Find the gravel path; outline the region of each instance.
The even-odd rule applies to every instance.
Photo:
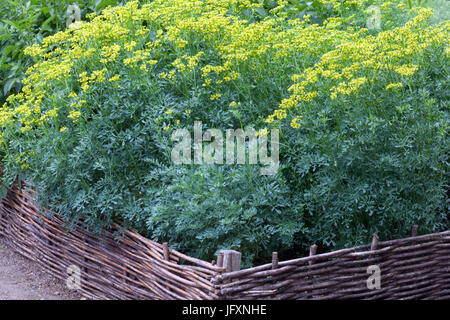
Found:
[[[80,300],[80,295],[70,290],[66,287],[64,282],[54,277],[43,271],[41,266],[21,256],[8,247],[0,236],[0,300]]]

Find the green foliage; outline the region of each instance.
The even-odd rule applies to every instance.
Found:
[[[448,166],[448,156],[450,152],[448,132],[448,100],[438,102],[430,90],[417,88],[405,97],[382,96],[383,103],[375,109],[354,100],[346,111],[336,112],[336,107],[325,104],[312,110],[304,117],[303,126],[298,132],[289,132],[286,150],[281,150],[282,154],[292,154],[282,160],[291,164],[283,173],[293,184],[292,188],[300,201],[300,209],[304,214],[308,243],[320,243],[328,247],[348,247],[355,244],[365,244],[375,231],[382,239],[390,239],[408,235],[414,223],[429,232],[441,230],[447,227],[448,201],[445,192],[448,188],[449,175]],[[363,95],[362,100],[371,98]]]
[[[151,176],[162,178],[167,182],[155,185],[164,187],[154,187],[146,190],[144,217],[148,217],[146,223],[150,234],[162,239],[167,239],[183,250],[187,250],[196,256],[211,257],[217,249],[233,248],[245,252],[244,261],[247,266],[257,259],[266,261],[274,248],[284,250],[292,248],[295,233],[304,228],[301,217],[292,206],[292,194],[281,176],[259,176],[259,168],[252,166],[241,166],[235,167],[222,166],[224,167],[172,168],[161,170]]]
[[[423,1],[418,1],[417,6],[427,7],[433,9],[435,13],[434,19],[433,19],[435,23],[437,23],[450,20],[450,2],[446,0],[421,0]],[[414,1],[413,2],[411,5],[413,5]]]

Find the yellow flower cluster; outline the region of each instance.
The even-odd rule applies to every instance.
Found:
[[[434,46],[445,46],[449,41],[449,21],[438,26],[425,27],[424,22],[431,17],[432,13],[431,9],[420,9],[415,17],[403,26],[392,30],[381,32],[376,36],[364,35],[364,29],[354,34],[355,38],[343,41],[335,49],[322,54],[320,59],[313,68],[306,68],[302,74],[293,74],[291,80],[295,83],[287,90],[292,94],[287,98],[283,99],[277,109],[265,121],[270,123],[276,119],[283,119],[285,110],[296,108],[301,104],[308,103],[317,96],[328,96],[333,100],[338,98],[339,94],[350,96],[358,93],[365,84],[379,82],[379,75],[383,73],[392,80],[400,80],[395,74],[405,77],[414,75],[419,69],[418,61],[423,64],[427,62],[422,58],[427,48]],[[398,88],[404,85],[401,83],[386,84],[386,89]],[[293,120],[290,126],[297,127],[297,122]]]
[[[93,71],[91,75],[89,76],[88,76],[86,71],[82,72],[79,76],[79,80],[78,80],[84,92],[85,92],[90,88],[89,84],[92,84],[97,82],[101,82],[105,81],[105,74],[109,71],[105,68],[102,69]]]
[[[386,86],[386,90],[395,89],[403,87],[403,84],[401,83],[391,83]]]
[[[432,12],[426,9],[418,10],[415,17],[401,27],[371,35],[363,28],[359,29],[352,25],[352,18],[330,18],[321,25],[309,23],[309,16],[298,19],[289,18],[283,10],[289,1],[279,0],[270,17],[256,21],[247,21],[240,13],[259,9],[260,2],[249,0],[155,0],[141,6],[136,0],[122,6],[106,8],[89,22],[79,22],[67,29],[44,39],[42,44],[30,46],[24,52],[35,57],[38,62],[27,71],[23,92],[12,96],[0,110],[0,128],[19,120],[24,133],[58,116],[58,108],[52,107],[55,101],[66,104],[69,109],[59,115],[67,114],[70,119],[78,122],[83,112],[82,108],[92,86],[106,86],[125,78],[124,72],[145,77],[156,69],[160,78],[176,81],[194,77],[200,79],[203,86],[212,88],[211,101],[225,96],[221,90],[228,87],[237,88],[262,79],[280,78],[278,73],[283,72],[293,81],[279,90],[284,94],[271,109],[265,120],[268,123],[289,118],[292,127],[299,128],[303,106],[321,97],[337,102],[341,99],[348,99],[362,91],[373,83],[379,83],[379,75],[384,74],[382,86],[388,89],[398,88],[424,65],[423,55],[429,47],[444,46],[443,58],[448,59],[449,22],[430,27],[424,27]],[[368,4],[366,0],[319,0],[321,4],[339,11]],[[61,97],[58,92],[62,86],[68,86],[72,92]],[[232,108],[241,108],[245,104],[235,103]],[[207,61],[210,55],[215,57],[214,62]],[[159,60],[165,69],[159,70]]]
[[[99,61],[103,63],[111,62],[115,61],[115,60],[118,55],[121,48],[119,45],[115,44],[103,48],[101,54],[104,58]],[[127,43],[126,48],[126,49],[131,45]]]
[[[82,112],[73,110],[69,113],[68,118],[73,119],[74,122],[77,122],[81,115],[81,113]]]
[[[298,122],[300,121],[302,117],[300,116],[296,116],[298,117],[293,118],[290,125],[294,128],[297,129],[301,127],[301,123]]]
[[[218,100],[221,96],[221,94],[219,93],[215,94],[214,94],[210,96],[210,100]]]
[[[349,83],[342,82],[337,85],[330,90],[331,92],[331,96],[330,94],[331,99],[335,99],[336,98],[338,93],[345,95],[350,95],[354,93],[357,93],[362,85],[366,83],[367,79],[365,77],[361,77],[361,78],[352,79]]]
[[[125,66],[138,67],[143,71],[147,72],[148,70],[148,66],[156,65],[157,61],[158,60],[151,59],[151,52],[146,50],[137,50],[133,53],[132,57],[126,58],[123,61],[125,65]]]
[[[403,65],[401,66],[396,68],[395,71],[399,74],[403,76],[410,76],[414,74],[418,69],[418,66],[416,65]]]

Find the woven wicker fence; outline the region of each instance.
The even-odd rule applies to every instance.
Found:
[[[33,191],[19,190],[15,188],[8,191],[8,195],[3,199],[0,212],[0,232],[17,252],[34,261],[38,262],[49,272],[64,281],[68,279],[68,267],[73,266],[80,268],[82,296],[92,299],[218,299],[211,279],[225,270],[207,262],[184,255],[161,244],[152,241],[130,230],[124,230],[124,235],[120,240],[113,238],[118,226],[114,226],[112,230],[105,233],[99,238],[80,226],[68,232],[57,214],[40,213],[33,200]],[[178,264],[182,259],[185,264]]]
[[[450,299],[450,231],[445,232],[390,241],[378,242],[376,235],[372,244],[316,255],[312,254],[308,257],[286,261],[278,262],[275,255],[272,263],[249,269],[227,273],[218,276],[212,280],[219,289],[218,295],[230,299]],[[373,272],[379,272],[380,283],[379,288],[368,289],[373,285],[371,277]]]
[[[278,261],[277,253],[273,254],[272,263],[244,270],[232,271],[233,253],[220,254],[216,265],[184,255],[168,247],[145,238],[134,231],[124,230],[124,236],[115,240],[114,233],[119,227],[115,226],[100,238],[87,231],[81,225],[69,232],[65,229],[59,215],[39,211],[33,200],[33,191],[13,188],[3,200],[0,209],[0,232],[17,252],[39,263],[51,273],[66,282],[68,266],[75,265],[81,270],[81,294],[91,299],[339,299],[450,299],[450,231],[415,237],[417,229],[413,230],[413,236],[409,238],[380,242],[375,234],[371,244],[316,255],[316,246],[311,247],[310,256],[287,261]],[[379,271],[379,287],[369,289],[368,281]]]

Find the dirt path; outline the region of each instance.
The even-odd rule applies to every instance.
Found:
[[[29,260],[14,252],[5,244],[4,240],[0,236],[0,300],[79,300],[81,296],[66,287],[64,282],[50,275],[43,271],[41,266]]]

